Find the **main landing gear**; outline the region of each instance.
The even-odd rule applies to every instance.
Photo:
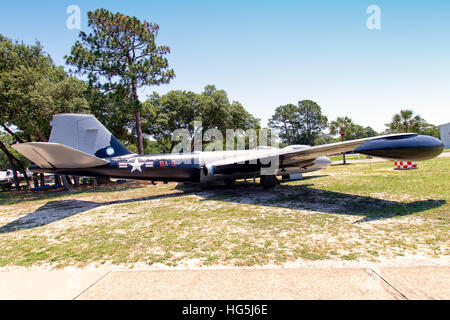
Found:
[[[264,175],[260,177],[260,182],[264,189],[270,189],[280,184],[279,180],[277,179],[275,175]]]
[[[226,180],[224,181],[226,186],[228,187],[232,187],[235,186],[236,180],[232,179],[230,180]]]

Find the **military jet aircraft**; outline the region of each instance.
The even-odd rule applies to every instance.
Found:
[[[92,115],[72,114],[60,114],[53,117],[51,135],[48,143],[37,142],[18,144],[11,146],[35,164],[30,170],[36,173],[50,173],[60,175],[66,175],[148,180],[152,181],[210,183],[222,181],[229,185],[233,185],[236,179],[243,179],[259,177],[263,188],[270,188],[279,183],[277,176],[287,176],[322,169],[332,162],[325,156],[352,151],[363,154],[395,160],[405,160],[414,161],[431,159],[439,155],[445,147],[441,141],[433,137],[409,133],[388,135],[315,146],[290,146],[281,149],[268,147],[246,150],[147,155],[140,155],[133,153],[126,148]]]

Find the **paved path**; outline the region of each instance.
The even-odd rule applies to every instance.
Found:
[[[126,271],[89,271],[79,270],[0,272],[0,299],[118,299],[122,300],[133,299],[171,300],[190,299],[196,300],[213,299],[374,299],[450,299],[450,266],[429,266],[423,267],[342,268],[303,268],[239,269],[171,270],[145,271],[132,270]]]

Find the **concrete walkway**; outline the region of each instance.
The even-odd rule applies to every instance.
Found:
[[[445,266],[421,267],[342,268],[284,268],[262,269],[219,269],[140,271],[136,270],[124,271],[99,271],[79,270],[0,272],[0,299],[103,299],[118,299],[123,300],[134,299],[170,300],[191,299],[195,300],[216,299],[333,299],[450,299],[450,267]]]

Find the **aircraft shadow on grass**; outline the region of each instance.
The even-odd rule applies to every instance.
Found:
[[[196,195],[202,198],[202,201],[221,201],[242,204],[249,204],[261,206],[285,208],[335,214],[353,215],[365,217],[354,222],[358,223],[391,218],[397,216],[404,216],[443,206],[447,201],[431,199],[406,203],[365,196],[360,196],[312,188],[313,184],[292,185],[282,184],[271,190],[265,190],[258,186],[247,183],[238,183],[232,188],[220,185],[211,186],[206,189],[201,187],[179,185],[177,189],[183,192],[175,193],[170,193],[152,196],[113,201],[97,202],[77,200],[65,200],[49,202],[35,211],[12,222],[0,227],[0,234],[13,232],[43,226],[90,210],[98,207],[117,204],[122,204],[161,199],[167,199],[190,195]],[[314,176],[304,179],[307,180],[318,176]]]

